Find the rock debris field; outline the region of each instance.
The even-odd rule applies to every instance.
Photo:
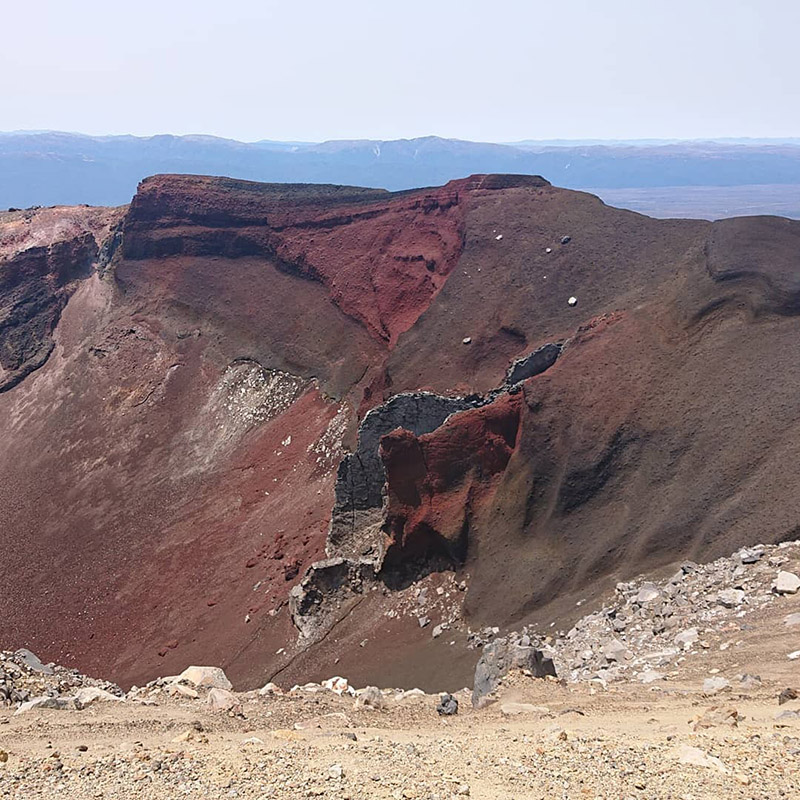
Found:
[[[483,644],[482,665],[498,663],[497,653],[536,652],[540,661],[552,663],[558,676],[535,678],[526,667],[493,674],[473,706],[472,686],[443,697],[412,689],[352,688],[344,677],[290,688],[268,684],[256,691],[235,692],[222,669],[198,666],[123,693],[119,686],[41,661],[27,649],[0,655],[0,796],[12,798],[429,798],[579,798],[604,799],[797,798],[800,791],[800,542],[754,547],[705,565],[685,563],[667,581],[641,580],[618,584],[614,598],[563,634],[528,630],[504,633]]]

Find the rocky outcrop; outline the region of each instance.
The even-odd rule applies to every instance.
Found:
[[[89,275],[98,252],[96,240],[89,232],[76,238],[25,250],[5,261],[0,261],[0,391],[6,391],[16,385],[46,361],[54,346],[52,335],[67,299],[76,281]]]
[[[412,451],[391,453],[393,447],[403,447],[387,437],[395,431],[398,440],[410,434],[416,438],[437,430],[453,415],[469,409],[477,409],[491,403],[506,392],[515,390],[521,382],[544,372],[555,364],[566,343],[561,342],[545,344],[515,362],[509,367],[504,383],[484,396],[448,397],[426,392],[400,394],[367,412],[359,427],[356,450],[342,459],[337,473],[336,494],[328,540],[328,554],[355,558],[370,557],[380,564],[385,553],[387,524],[386,507],[387,457],[395,467],[410,455]],[[408,466],[412,472],[419,467]],[[384,441],[386,452],[381,451]]]
[[[384,404],[369,411],[359,427],[356,450],[342,459],[338,469],[335,498],[327,547],[329,554],[354,558],[371,557],[379,564],[382,560],[384,550],[383,533],[386,474],[379,450],[382,438],[398,428],[419,436],[440,427],[452,413],[481,405],[484,401],[479,397],[459,398],[442,397],[429,393],[397,395]]]
[[[503,472],[517,444],[520,420],[521,399],[520,395],[504,395],[494,402],[472,411],[454,416],[434,433],[416,436],[409,430],[395,430],[381,440],[381,454],[387,477],[387,496],[386,529],[388,540],[384,568],[393,568],[404,562],[440,555],[457,564],[463,564],[468,552],[470,519],[479,504],[486,502],[497,476]]]
[[[513,387],[526,380],[542,373],[551,367],[556,362],[562,351],[565,343],[547,343],[524,357],[515,361],[508,370],[506,381],[507,387]]]
[[[472,702],[474,707],[480,707],[489,702],[491,693],[496,690],[504,676],[513,669],[525,670],[534,678],[556,677],[556,670],[552,659],[544,655],[542,650],[532,646],[528,637],[524,639],[497,639],[484,647],[476,668],[473,686]]]
[[[341,558],[333,558],[313,563],[302,580],[292,588],[289,598],[289,609],[295,626],[299,632],[304,645],[315,642],[327,633],[364,593],[376,584],[376,563],[367,559],[357,561]]]
[[[112,227],[121,213],[115,209],[82,208],[50,208],[0,213],[0,392],[11,389],[46,362],[54,346],[53,333],[65,304],[79,282],[90,275]]]

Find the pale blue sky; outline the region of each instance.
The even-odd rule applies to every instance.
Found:
[[[40,0],[36,4],[6,1],[2,6],[0,60],[0,130],[55,129],[94,133],[206,133],[242,139],[323,140],[333,138],[397,138],[431,134],[486,141],[550,138],[618,138],[800,135],[800,2],[796,0],[497,0],[325,0],[144,0],[123,4],[105,0]]]

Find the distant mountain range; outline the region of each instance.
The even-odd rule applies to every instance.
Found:
[[[541,174],[553,183],[567,188],[588,189],[605,196],[623,189],[663,189],[667,187],[736,187],[775,185],[790,187],[790,198],[781,208],[800,207],[800,139],[691,141],[650,140],[640,141],[525,141],[512,144],[480,143],[434,137],[388,141],[353,140],[316,143],[262,141],[249,143],[203,135],[138,137],[130,136],[91,136],[59,132],[0,132],[0,208],[64,204],[119,205],[129,202],[141,178],[158,173],[180,173],[218,175],[261,181],[347,184],[396,190],[439,184],[474,173],[514,173]],[[732,205],[751,208],[738,197]]]

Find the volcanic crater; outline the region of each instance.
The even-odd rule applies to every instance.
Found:
[[[54,208],[0,213],[0,541],[4,555],[0,646],[28,647],[44,658],[131,685],[199,663],[219,663],[240,688],[259,686],[272,677],[314,679],[340,673],[359,683],[458,687],[470,681],[477,653],[461,646],[470,627],[570,621],[578,598],[595,602],[613,582],[687,558],[712,559],[747,544],[795,539],[800,515],[800,411],[797,319],[800,308],[800,222],[767,216],[720,221],[658,220],[607,206],[591,195],[560,189],[535,176],[478,175],[439,187],[394,193],[354,187],[264,184],[201,176],[158,175],[143,181],[129,206],[118,209]],[[434,639],[425,623],[392,612],[392,596],[423,578],[445,574],[459,583],[460,631]]]

